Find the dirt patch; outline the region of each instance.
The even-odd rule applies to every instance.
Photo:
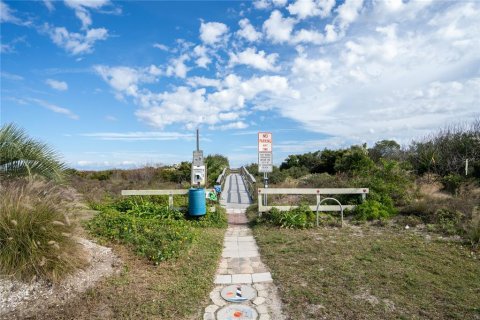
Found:
[[[10,279],[0,278],[0,319],[13,319],[26,317],[50,306],[54,305],[58,306],[65,303],[80,293],[84,292],[89,288],[93,287],[99,280],[112,274],[119,269],[120,261],[113,253],[111,249],[99,245],[89,240],[77,238],[77,242],[82,245],[87,256],[88,262],[88,266],[67,277],[64,281],[59,284],[54,285],[44,281],[34,281],[30,283],[25,283]]]

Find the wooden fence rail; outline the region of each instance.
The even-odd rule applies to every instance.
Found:
[[[276,208],[281,211],[286,211],[299,206],[265,206],[263,200],[264,196],[275,194],[294,195],[316,195],[316,205],[309,206],[312,211],[320,210],[321,211],[341,211],[341,207],[337,205],[319,205],[321,201],[321,195],[330,195],[328,196],[344,194],[360,194],[363,202],[366,198],[366,196],[369,192],[369,188],[258,188],[258,209],[259,213],[266,212],[273,208]],[[355,205],[342,205],[344,209],[351,209],[355,208]]]

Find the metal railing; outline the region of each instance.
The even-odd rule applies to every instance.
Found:
[[[276,208],[281,211],[288,211],[299,206],[267,206],[263,205],[263,197],[269,195],[275,194],[292,195],[316,195],[316,205],[309,206],[312,211],[318,210],[325,211],[343,211],[343,209],[354,209],[355,205],[340,205],[340,209],[338,205],[321,205],[322,200],[321,195],[360,194],[363,202],[366,198],[366,196],[369,192],[369,188],[292,188],[258,188],[258,210],[260,214],[268,211],[273,208]]]
[[[255,192],[256,180],[254,176],[248,172],[248,171],[243,165],[240,169],[240,173],[246,185],[247,192],[248,192],[250,197],[252,200],[253,202],[256,193]]]

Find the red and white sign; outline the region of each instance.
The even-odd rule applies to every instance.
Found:
[[[268,132],[259,132],[258,135],[258,172],[265,173],[272,172],[273,170],[272,142],[272,133]]]
[[[272,152],[272,133],[266,132],[259,132],[258,135],[258,151],[261,152]]]

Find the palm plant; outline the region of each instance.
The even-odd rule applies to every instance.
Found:
[[[40,175],[48,179],[57,180],[61,180],[64,174],[65,164],[60,161],[60,157],[52,148],[45,144],[29,137],[24,130],[12,124],[7,124],[0,128],[0,177],[5,178]]]

